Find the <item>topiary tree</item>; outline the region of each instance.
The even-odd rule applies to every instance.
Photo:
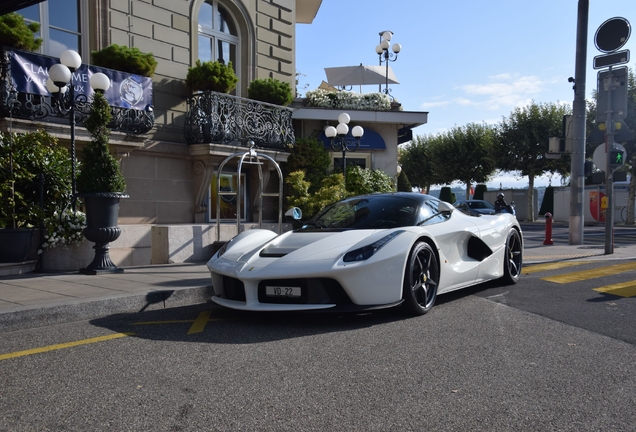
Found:
[[[248,98],[277,105],[285,106],[290,105],[293,99],[292,90],[290,84],[270,77],[266,79],[257,79],[251,82],[248,88]]]
[[[397,179],[397,191],[400,192],[412,192],[413,188],[405,172],[404,171],[400,171],[400,172]]]
[[[478,200],[483,200],[484,198],[484,194],[487,190],[487,185],[485,184],[478,184],[475,189],[475,192],[473,196],[473,199]]]
[[[131,48],[123,45],[112,44],[99,51],[91,51],[92,65],[115,69],[120,71],[143,76],[152,77],[157,67],[157,62],[152,53],[144,53],[135,47]]]
[[[110,132],[107,126],[111,119],[110,107],[102,92],[94,92],[90,113],[84,124],[86,128],[90,133],[93,139],[84,149],[83,154],[84,156],[80,172],[77,178],[77,191],[81,193],[101,193],[124,192],[126,188],[125,179],[121,173],[118,161],[110,154],[108,145]]]
[[[195,66],[188,69],[186,80],[186,86],[193,91],[213,91],[221,93],[228,93],[235,89],[238,81],[233,68],[232,61],[225,64],[218,61],[207,61],[203,62],[197,60]]]
[[[42,39],[34,37],[40,28],[39,24],[34,22],[26,24],[23,16],[15,12],[12,12],[4,15],[0,15],[0,46],[3,45],[19,49],[30,51],[38,51],[42,43]]]
[[[439,198],[441,200],[453,204],[455,201],[453,194],[454,195],[452,192],[451,187],[447,186],[441,188]]]

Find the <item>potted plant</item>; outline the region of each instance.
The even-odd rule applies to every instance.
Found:
[[[79,271],[84,274],[91,274],[124,272],[111,261],[109,254],[109,243],[116,240],[121,234],[121,230],[117,225],[120,199],[129,197],[125,192],[126,184],[117,160],[110,154],[108,144],[110,132],[107,126],[111,119],[111,109],[102,91],[96,91],[92,98],[90,113],[84,124],[92,137],[91,142],[84,148],[83,159],[77,179],[77,186],[78,196],[83,198],[86,210],[86,227],[83,234],[89,241],[94,242],[95,255],[93,261],[86,267]]]
[[[209,61],[203,62],[197,60],[195,66],[188,68],[188,72],[186,78],[186,86],[193,91],[212,91],[222,93],[228,93],[235,89],[238,81],[233,68],[232,62],[224,63],[217,61]]]
[[[34,231],[44,219],[62,211],[70,203],[71,185],[71,161],[67,150],[58,144],[57,140],[41,129],[36,132],[20,134],[0,133],[0,262],[23,262],[30,250]]]
[[[266,79],[256,79],[251,82],[248,88],[248,98],[267,103],[284,106],[290,105],[293,99],[291,87],[289,83],[280,81],[271,77]]]
[[[122,72],[149,77],[153,76],[157,66],[157,62],[152,53],[144,53],[135,47],[131,48],[123,45],[112,44],[99,51],[91,51],[91,60],[93,65],[108,68],[114,68]]]
[[[23,16],[15,12],[12,12],[4,15],[0,15],[0,46],[6,46],[29,51],[37,51],[40,47],[43,39],[35,37],[40,28],[39,23],[32,22],[26,25]]]

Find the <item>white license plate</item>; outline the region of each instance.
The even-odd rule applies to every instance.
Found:
[[[301,287],[270,286],[266,286],[266,295],[272,297],[301,298]]]

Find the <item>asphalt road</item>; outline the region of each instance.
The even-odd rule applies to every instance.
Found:
[[[238,313],[210,305],[170,309],[0,334],[0,430],[79,431],[198,431],[202,430],[245,431],[368,431],[438,430],[443,431],[633,431],[636,423],[636,363],[634,298],[603,294],[591,289],[636,277],[634,271],[612,271],[608,276],[560,284],[544,279],[609,263],[598,263],[557,270],[540,270],[523,276],[518,284],[509,288],[491,284],[439,297],[439,302],[425,317],[409,318],[394,310],[362,315]]]

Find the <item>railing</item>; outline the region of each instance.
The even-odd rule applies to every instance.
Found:
[[[10,50],[0,50],[0,80],[0,116],[7,117],[11,116],[16,119],[35,120],[39,122],[62,124],[68,124],[69,101],[67,92],[60,97],[28,93],[18,91],[11,78],[11,71]],[[108,126],[110,129],[133,135],[144,134],[151,130],[154,125],[154,114],[150,106],[145,110],[134,109],[111,106],[112,119]],[[80,94],[75,98],[74,107],[76,125],[81,126],[90,113],[90,103],[86,95]]]
[[[285,149],[296,142],[292,122],[292,109],[285,107],[215,92],[208,91],[187,97],[187,111],[184,132],[186,141],[190,144],[215,143],[221,143],[226,144],[236,142],[245,144],[252,140],[257,147],[276,149]]]

